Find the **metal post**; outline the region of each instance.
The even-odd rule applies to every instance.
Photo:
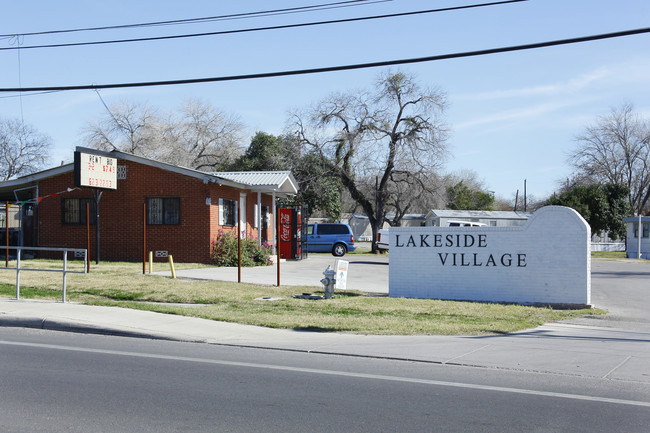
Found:
[[[8,201],[5,202],[6,208],[5,206],[6,216],[5,220],[6,230],[6,266],[8,269],[9,255],[9,205]]]
[[[100,218],[99,205],[102,194],[102,191],[98,191],[97,189],[93,189],[93,193],[95,197],[96,205],[96,264],[99,265],[100,263]]]
[[[21,252],[21,248],[17,246],[16,251],[17,268],[16,279],[16,297],[17,301],[19,299],[20,289],[20,266]]]
[[[273,215],[275,219],[275,234],[274,238],[276,246],[276,251],[277,273],[277,286],[280,287],[280,260],[281,262],[280,255],[280,219],[277,213],[278,209],[274,202],[274,213]]]
[[[87,251],[90,251],[90,230],[89,209],[89,202],[86,202],[86,211],[87,231]],[[86,272],[89,272],[89,260],[85,263],[86,267]]]
[[[146,259],[147,255],[146,248],[146,201],[143,205],[143,275],[146,274]]]
[[[63,255],[63,283],[62,298],[62,302],[65,303],[66,301],[66,291],[67,271],[67,252],[68,251],[64,250]]]
[[[238,241],[238,283],[241,283],[241,219],[239,216],[237,225],[238,235],[237,237]]]
[[[258,246],[261,246],[262,242],[261,236],[262,230],[262,211],[261,192],[257,192],[257,212],[255,216],[257,228]]]
[[[641,212],[638,216],[638,228],[637,232],[638,238],[638,251],[637,258],[641,260],[641,247],[642,227],[642,215]]]

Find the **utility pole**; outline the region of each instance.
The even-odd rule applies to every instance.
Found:
[[[524,183],[524,212],[528,211],[527,210],[527,181],[525,178]]]

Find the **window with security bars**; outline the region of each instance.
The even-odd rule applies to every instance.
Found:
[[[84,225],[88,222],[86,216],[89,212],[89,223],[93,226],[96,222],[96,204],[94,198],[67,198],[62,200],[62,216],[63,224],[68,225]],[[88,205],[88,212],[87,212],[87,203]]]
[[[180,224],[180,197],[152,197],[146,199],[147,217],[147,224],[152,225],[171,225]]]
[[[237,212],[237,201],[223,198],[219,198],[219,226],[236,226],[237,224],[238,213]]]

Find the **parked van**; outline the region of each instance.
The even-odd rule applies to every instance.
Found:
[[[349,251],[353,251],[357,248],[354,244],[354,236],[350,227],[348,224],[334,223],[321,223],[317,224],[309,224],[307,227],[307,252],[330,252],[335,256],[343,256]]]

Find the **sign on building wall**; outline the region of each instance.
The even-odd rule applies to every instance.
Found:
[[[82,152],[78,150],[74,152],[74,164],[75,186],[80,187],[87,187],[107,189],[117,189],[117,159],[110,156],[107,153],[90,149],[85,149]]]
[[[522,227],[427,227],[411,228],[395,227],[390,229],[389,293],[390,297],[402,297],[524,303],[591,304],[590,253],[590,227],[576,211],[567,207],[549,206],[536,211]]]

